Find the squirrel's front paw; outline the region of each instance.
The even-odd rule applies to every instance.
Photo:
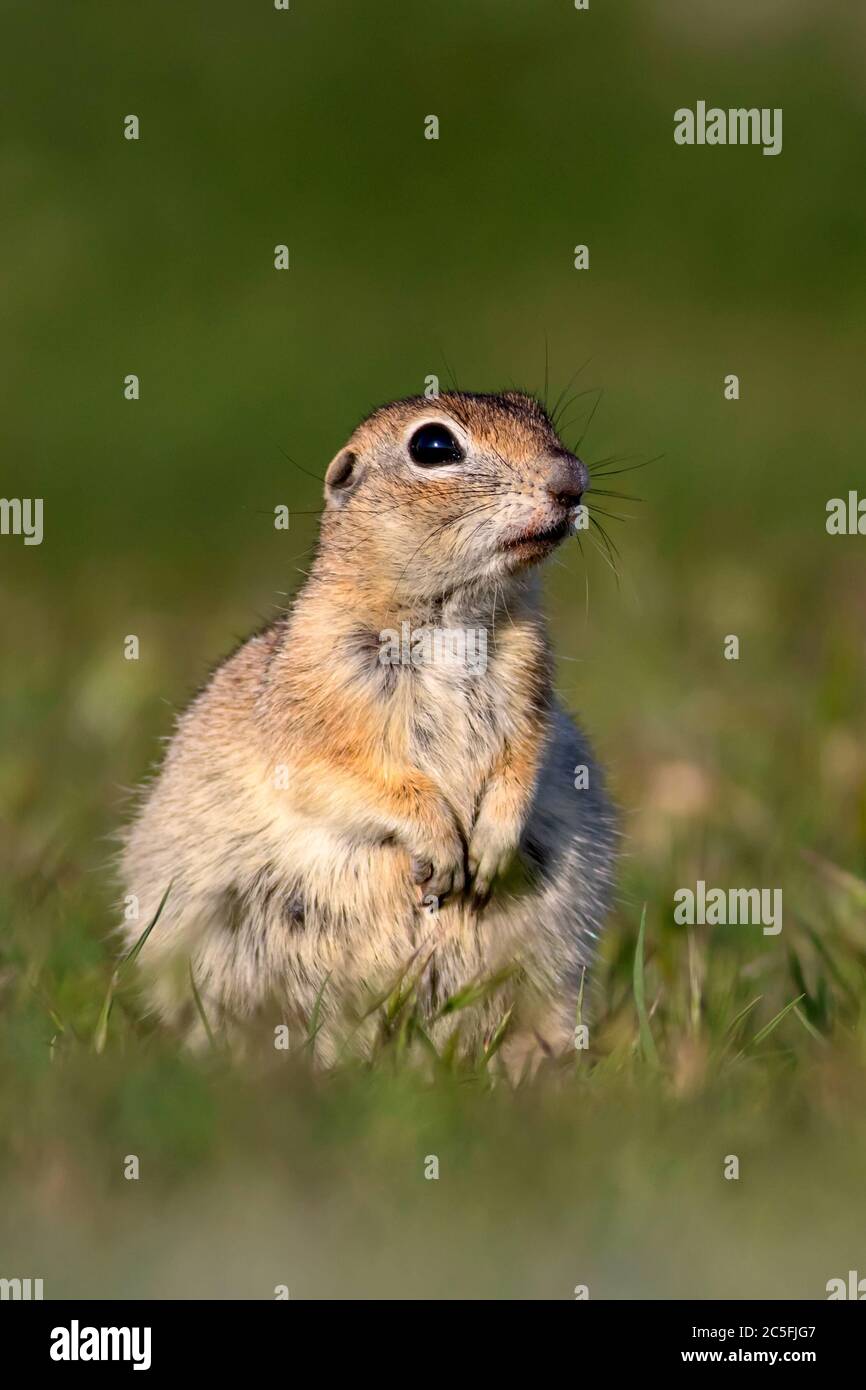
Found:
[[[469,843],[468,856],[469,871],[472,884],[472,896],[476,906],[483,906],[489,899],[495,880],[505,872],[511,862],[517,847],[513,836],[505,831],[501,825],[481,817],[476,824]]]
[[[411,857],[412,879],[419,894],[422,907],[437,909],[445,899],[459,895],[465,884],[464,846],[458,837],[421,853],[416,852]]]

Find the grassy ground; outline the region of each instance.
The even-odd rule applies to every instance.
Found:
[[[579,557],[566,552],[550,583],[564,697],[583,709],[610,768],[627,830],[619,900],[588,997],[591,1048],[515,1094],[495,1083],[489,1068],[420,1067],[398,1026],[371,1068],[348,1065],[329,1078],[312,1076],[304,1049],[256,1076],[221,1055],[193,1061],[140,1019],[132,978],[121,978],[101,1056],[93,1046],[110,977],[110,834],[124,812],[123,781],[143,769],[171,722],[164,691],[177,698],[229,635],[231,604],[196,596],[185,611],[150,620],[156,652],[134,669],[117,656],[127,599],[94,586],[75,596],[75,631],[65,633],[62,611],[27,624],[28,595],[10,601],[18,630],[31,632],[27,666],[7,676],[12,729],[3,790],[16,815],[6,851],[0,1045],[3,1185],[14,1197],[0,1216],[4,1265],[40,1272],[52,1293],[265,1296],[283,1282],[297,1295],[568,1296],[581,1283],[595,1296],[821,1296],[827,1280],[861,1262],[862,1167],[866,1152],[866,882],[862,876],[866,799],[861,731],[863,576],[850,542],[813,535],[798,550],[783,533],[743,556],[742,538],[705,554],[682,538],[672,563],[656,496],[667,484],[661,463],[643,471],[644,519],[621,528],[622,587],[597,556],[589,559],[589,617]],[[765,938],[756,927],[682,928],[672,922],[673,892],[699,878],[724,886],[782,886],[784,931]],[[644,1036],[633,983],[641,904],[647,903]],[[740,663],[722,660],[722,637],[741,633]],[[126,1155],[139,1155],[141,1180],[123,1179]],[[439,1182],[424,1179],[425,1157],[439,1157]],[[739,1181],[722,1176],[729,1154],[740,1158]]]
[[[854,274],[866,212],[858,143],[862,120],[854,25],[845,6],[773,8],[707,6],[713,30],[689,23],[694,6],[624,7],[616,28],[589,10],[576,48],[571,12],[445,6],[420,67],[415,58],[427,7],[408,4],[383,28],[322,3],[314,16],[294,5],[295,41],[281,49],[260,14],[248,26],[219,3],[181,20],[154,4],[130,45],[127,17],[85,5],[44,34],[15,6],[4,160],[11,196],[2,257],[15,354],[3,418],[6,495],[45,496],[46,538],[38,549],[3,537],[0,811],[0,1275],[43,1277],[47,1295],[272,1297],[278,1283],[303,1296],[569,1297],[584,1283],[594,1297],[819,1297],[829,1278],[865,1268],[863,1172],[866,1161],[866,789],[863,537],[828,537],[824,505],[862,477],[862,290]],[[315,1076],[305,1049],[256,1074],[221,1054],[190,1059],[140,1017],[132,975],[119,980],[102,1050],[93,1046],[112,973],[112,837],[173,716],[212,663],[297,586],[316,522],[298,515],[288,536],[269,525],[275,503],[314,509],[319,484],[287,464],[280,448],[319,473],[363,411],[452,365],[463,387],[542,386],[547,339],[554,394],[588,357],[577,384],[605,389],[582,448],[590,464],[611,454],[662,458],[620,481],[640,497],[608,524],[621,552],[619,583],[599,553],[564,549],[547,580],[561,694],[592,732],[622,809],[625,838],[617,904],[586,1001],[591,1047],[514,1092],[484,1067],[420,1066],[398,1025],[372,1065]],[[785,153],[675,151],[670,113],[692,95],[785,107]],[[783,888],[784,930],[675,926],[672,895],[700,878],[714,886]],[[141,107],[147,139],[131,151],[117,138],[118,115]],[[424,151],[414,126],[440,103],[448,138]],[[274,281],[269,249],[287,236],[295,256],[289,281]],[[583,280],[571,269],[570,248],[588,237],[593,269]],[[142,401],[124,403],[119,381],[141,370]],[[579,438],[594,398],[577,403],[568,442]],[[724,401],[722,378],[740,374],[741,400]],[[127,633],[140,636],[141,660],[122,659]],[[638,930],[645,904],[645,960],[635,976]],[[722,658],[728,633],[740,635],[740,661]],[[139,1156],[140,1180],[124,1179],[125,1156]],[[510,79],[479,86],[479,64]],[[724,1178],[727,1155],[739,1157],[739,1180]]]

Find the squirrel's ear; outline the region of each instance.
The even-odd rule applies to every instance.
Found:
[[[325,491],[326,501],[341,505],[354,490],[359,480],[360,474],[358,459],[353,451],[347,448],[340,451],[329,464],[325,477]]]

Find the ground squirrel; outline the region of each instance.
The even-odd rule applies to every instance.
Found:
[[[140,914],[123,928],[131,945],[171,884],[162,913],[139,958],[152,1006],[194,1039],[204,1028],[190,985],[190,968],[211,1029],[284,1024],[300,1038],[316,1013],[319,1054],[332,1057],[373,1001],[402,977],[414,981],[419,1012],[435,1041],[459,1021],[468,1046],[484,1044],[512,1004],[505,1055],[559,1052],[573,1039],[577,998],[608,904],[615,831],[601,776],[583,737],[556,702],[536,567],[576,526],[588,480],[587,467],[563,446],[543,405],[520,392],[486,395],[454,392],[385,404],[364,420],[327,468],[319,543],[311,570],[289,611],[227,658],[180,719],[165,759],[125,840],[122,878]],[[438,1018],[443,1002],[468,983],[501,975],[505,981],[473,1008]]]

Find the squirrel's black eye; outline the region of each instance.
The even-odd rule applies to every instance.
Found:
[[[414,462],[422,466],[436,466],[463,461],[464,455],[463,451],[454,436],[443,424],[433,422],[421,426],[412,436],[409,446],[409,453]]]

